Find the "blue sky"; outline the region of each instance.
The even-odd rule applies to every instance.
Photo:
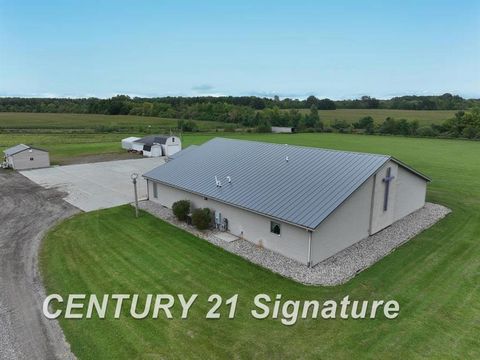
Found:
[[[449,92],[468,97],[480,97],[480,0],[361,1],[185,1],[88,1],[0,1],[0,96],[88,96],[109,97],[118,93],[145,96],[180,95],[257,95],[289,97],[304,97],[310,94],[337,99],[369,95],[383,98],[406,94],[438,94]]]

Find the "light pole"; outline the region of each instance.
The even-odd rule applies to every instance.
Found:
[[[131,176],[132,181],[134,186],[135,204],[135,215],[138,219],[138,201],[137,186],[137,182],[138,174],[136,173],[132,173]]]

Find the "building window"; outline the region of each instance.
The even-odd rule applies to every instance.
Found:
[[[154,198],[158,198],[158,196],[157,183],[153,182],[153,194]]]
[[[271,233],[275,234],[280,236],[281,232],[281,229],[280,224],[275,222],[271,221],[270,225],[270,229]]]

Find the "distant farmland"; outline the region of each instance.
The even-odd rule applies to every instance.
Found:
[[[52,162],[56,164],[66,164],[79,158],[107,154],[114,156],[123,156],[124,152],[120,146],[120,140],[127,136],[142,136],[149,133],[163,133],[176,129],[178,120],[153,117],[117,115],[71,114],[43,113],[0,113],[0,150],[19,143],[23,143],[44,148],[50,151]],[[399,119],[418,120],[421,125],[438,124],[454,116],[455,111],[422,111],[369,109],[341,109],[329,111],[319,111],[321,120],[328,126],[336,119],[345,120],[350,123],[356,121],[365,116],[372,116],[378,124],[389,116]],[[213,136],[242,136],[247,134],[218,133],[216,129],[223,129],[227,123],[208,121],[197,121],[196,122],[201,133],[184,135],[184,145],[201,142]],[[255,138],[255,133],[249,135]]]
[[[105,129],[130,130],[143,132],[148,129],[157,130],[165,130],[177,128],[177,119],[170,119],[154,117],[123,115],[72,114],[44,113],[0,113],[0,129],[17,129],[26,130],[30,129],[53,130],[67,129],[88,131],[89,130],[96,130],[103,133]],[[337,110],[320,110],[319,114],[322,121],[328,125],[336,119],[346,121],[350,123],[357,121],[361,118],[367,116],[373,117],[376,123],[381,123],[385,118],[390,117],[397,119],[418,120],[421,125],[439,124],[445,120],[454,117],[455,110],[400,110],[378,109],[339,109]],[[227,123],[195,120],[196,123],[201,131],[223,128]],[[300,112],[309,112],[307,108]]]
[[[178,120],[155,117],[138,116],[128,115],[113,115],[50,113],[18,113],[0,112],[0,129],[21,129],[25,130],[32,129],[63,129],[90,130],[106,128],[117,129],[134,129],[138,131],[138,127],[157,129],[172,129],[177,128]],[[225,126],[225,123],[210,121],[195,121],[200,130],[211,130],[216,128]]]
[[[381,109],[338,109],[336,110],[319,110],[320,119],[327,125],[334,121],[335,119],[344,120],[350,123],[357,121],[361,118],[366,116],[370,116],[374,119],[376,123],[382,123],[387,117],[391,117],[397,119],[417,120],[420,125],[438,124],[447,119],[454,117],[456,110],[403,110]],[[310,110],[302,110],[302,112],[307,112]]]

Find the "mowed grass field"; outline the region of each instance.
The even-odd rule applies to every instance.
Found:
[[[180,307],[174,307],[175,320],[157,319],[134,320],[126,315],[117,321],[110,316],[104,320],[60,320],[61,325],[74,353],[81,359],[223,358],[326,359],[410,359],[421,358],[444,359],[480,359],[480,197],[480,143],[468,141],[328,134],[260,135],[237,135],[239,138],[366,152],[391,154],[433,178],[428,190],[428,200],[451,207],[453,213],[344,285],[335,287],[311,287],[301,285],[256,266],[145,213],[136,220],[129,206],[78,215],[57,226],[46,236],[41,250],[40,265],[48,293],[134,294],[167,293],[200,294],[187,320],[179,320]],[[295,326],[284,326],[277,320],[255,320],[250,315],[253,297],[259,293],[282,294],[284,299],[340,300],[347,295],[353,300],[396,299],[400,304],[400,316],[393,321],[381,317],[371,320],[299,320]],[[205,314],[211,306],[206,299],[214,292],[226,297],[239,293],[239,302],[236,319],[205,320]],[[213,135],[186,136],[184,142],[188,144],[204,142]]]
[[[68,163],[71,158],[77,158],[101,154],[121,154],[126,152],[121,147],[121,139],[128,136],[124,134],[112,133],[50,133],[45,134],[41,133],[0,133],[0,151],[12,146],[22,143],[48,150],[50,154],[51,164],[61,164]],[[141,136],[141,134],[132,134]]]

